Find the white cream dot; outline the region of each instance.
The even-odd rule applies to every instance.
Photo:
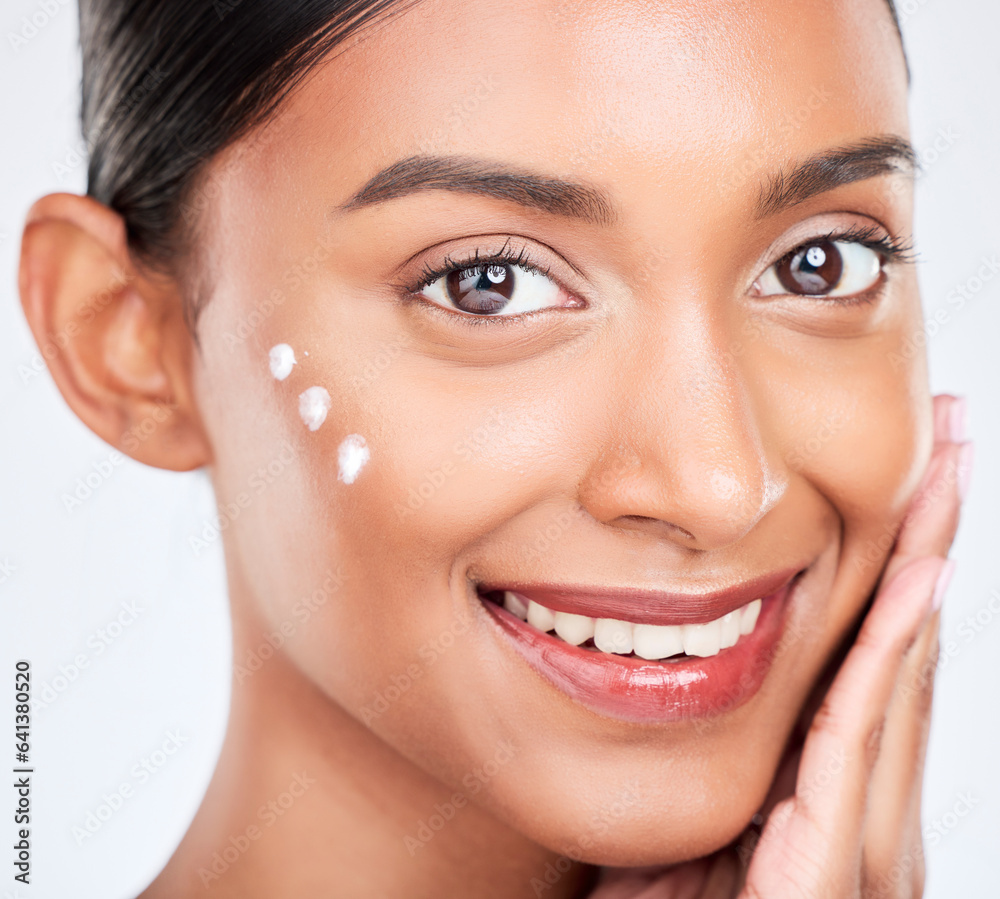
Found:
[[[269,360],[270,370],[275,379],[282,381],[287,378],[296,362],[294,351],[290,345],[284,343],[273,346],[269,352]]]
[[[312,386],[299,395],[299,410],[301,418],[311,431],[316,431],[324,422],[331,404],[331,399],[327,390],[319,386]]]
[[[351,434],[343,440],[338,449],[338,460],[339,466],[338,479],[348,484],[353,483],[362,469],[370,458],[370,450],[364,437],[358,434]]]

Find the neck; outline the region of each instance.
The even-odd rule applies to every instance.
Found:
[[[540,883],[547,899],[566,899],[587,894],[596,870],[579,864],[555,878],[557,855],[497,821],[491,813],[469,801],[434,831],[421,832],[420,822],[443,821],[435,806],[449,807],[454,791],[403,757],[326,696],[278,651],[253,673],[234,676],[230,717],[223,748],[212,780],[197,815],[170,862],[141,899],[211,895],[243,898],[312,895],[436,897],[462,895],[503,899],[536,894]],[[261,646],[267,629],[248,612],[250,596],[233,596],[234,659],[246,659],[249,648]]]

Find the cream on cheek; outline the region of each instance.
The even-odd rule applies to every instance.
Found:
[[[331,397],[327,390],[320,386],[313,386],[299,394],[299,414],[304,424],[312,431],[316,431],[324,423],[331,404]]]
[[[270,370],[275,379],[281,381],[285,380],[290,374],[294,365],[296,364],[296,360],[293,348],[287,344],[283,343],[272,347],[269,353],[269,362]]]
[[[346,484],[353,484],[369,460],[371,455],[367,442],[361,434],[349,434],[338,447],[338,479]],[[325,421],[331,405],[331,396],[323,386],[311,386],[298,395],[298,406],[300,418],[310,431],[317,431]],[[288,378],[297,362],[293,348],[288,343],[280,343],[271,348],[268,355],[270,372],[276,380],[283,381]]]
[[[352,484],[368,461],[370,457],[370,451],[364,437],[358,434],[350,434],[340,445],[338,451],[338,479],[347,484]]]
[[[331,398],[329,392],[321,386],[313,386],[299,394],[299,414],[304,424],[312,431],[316,431],[324,422],[331,405]],[[280,343],[271,348],[268,356],[269,366],[272,376],[279,381],[287,380],[297,362],[293,348],[288,343]]]

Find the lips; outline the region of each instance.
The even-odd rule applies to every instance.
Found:
[[[690,594],[629,590],[597,590],[537,584],[506,587],[480,585],[480,596],[506,643],[538,673],[559,690],[598,714],[635,722],[667,722],[724,713],[745,703],[759,690],[773,661],[783,628],[785,615],[800,569],[780,571],[714,593]]]
[[[596,589],[592,587],[535,583],[511,584],[479,584],[479,590],[484,593],[511,590],[550,609],[598,618],[609,618],[656,625],[677,625],[711,621],[736,610],[755,600],[772,594],[788,583],[800,569],[789,568],[742,582],[718,591],[699,593],[683,593],[625,588],[613,589]]]

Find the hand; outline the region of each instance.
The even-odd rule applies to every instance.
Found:
[[[935,399],[935,448],[927,473],[902,526],[873,603],[808,732],[798,764],[794,795],[773,807],[754,853],[739,899],[784,899],[788,897],[853,897],[896,899],[923,895],[924,857],[920,822],[921,787],[938,646],[939,615],[931,600],[939,601],[952,566],[945,560],[957,527],[962,488],[969,464],[949,425],[958,407],[953,397]]]
[[[958,399],[943,396],[934,398],[935,446],[925,477],[907,513],[870,608],[826,691],[801,744],[790,749],[775,779],[760,837],[749,831],[740,846],[694,862],[665,869],[646,868],[615,872],[592,895],[592,899],[715,899],[911,899],[922,896],[925,869],[920,819],[922,777],[938,648],[939,604],[953,565],[946,558],[955,534],[970,462],[957,421],[961,411]]]

